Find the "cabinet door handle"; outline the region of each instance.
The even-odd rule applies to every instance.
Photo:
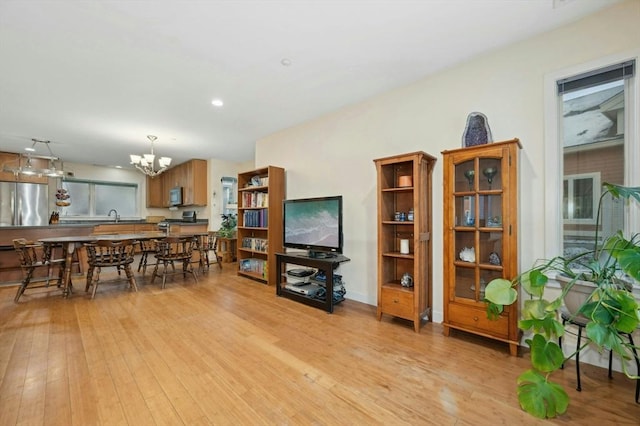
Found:
[[[477,322],[479,319],[476,315],[475,317],[474,315],[473,320]]]
[[[399,299],[393,299],[394,304],[395,303],[399,303]]]

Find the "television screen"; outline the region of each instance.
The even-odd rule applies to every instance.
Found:
[[[342,231],[342,196],[287,200],[283,202],[284,234],[283,243],[285,247],[309,250],[312,257],[316,252],[325,253],[329,252],[342,253],[343,240]]]

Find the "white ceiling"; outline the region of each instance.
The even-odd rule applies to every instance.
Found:
[[[191,158],[215,158],[234,161],[253,160],[255,141],[272,133],[409,83],[469,58],[562,25],[613,4],[618,0],[291,0],[215,1],[197,0],[79,1],[0,1],[0,150],[22,152],[32,138],[51,140],[52,151],[66,161],[129,167],[128,153],[147,153],[151,147],[145,135],[156,134],[155,154],[173,157],[176,164]],[[222,98],[226,104],[220,109],[211,105],[212,98]],[[283,57],[292,61],[288,67],[281,64]]]

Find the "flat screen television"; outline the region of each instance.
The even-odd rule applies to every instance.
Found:
[[[283,205],[283,245],[287,248],[301,249],[308,250],[309,257],[332,257],[337,253],[342,253],[343,247],[342,214],[342,196],[284,200]]]

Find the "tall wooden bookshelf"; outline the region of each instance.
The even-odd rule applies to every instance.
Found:
[[[378,296],[377,319],[381,320],[383,314],[399,317],[413,322],[414,330],[418,333],[423,319],[431,314],[432,304],[432,222],[431,218],[432,202],[432,173],[436,158],[424,152],[415,152],[373,160],[377,168],[378,230]],[[411,281],[403,280],[404,277],[409,277]]]
[[[238,275],[248,277],[269,284],[276,284],[276,260],[275,253],[283,253],[283,229],[282,204],[285,197],[285,180],[283,168],[272,166],[265,167],[238,174],[238,206],[237,247]]]

